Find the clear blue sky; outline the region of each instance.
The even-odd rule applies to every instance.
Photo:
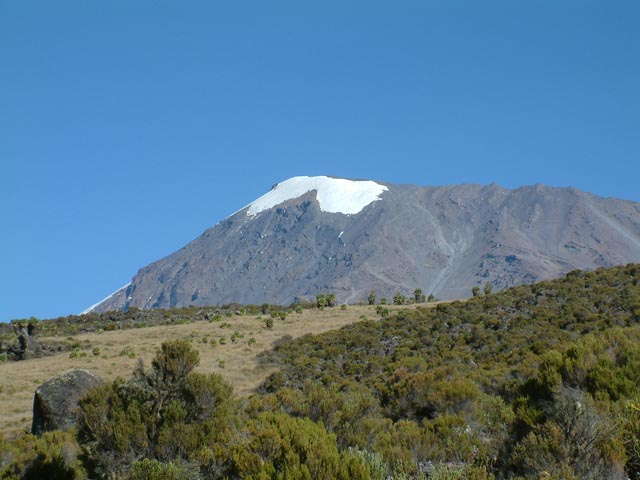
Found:
[[[0,201],[2,217],[0,241],[0,321],[32,316],[43,318],[76,313],[128,282],[139,268],[174,251],[281,180],[296,175],[327,175],[429,185],[496,182],[508,188],[537,183],[575,187],[598,194],[640,201],[640,3],[636,1],[361,1],[196,1],[0,0]]]

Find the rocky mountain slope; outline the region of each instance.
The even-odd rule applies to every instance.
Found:
[[[334,292],[338,302],[358,302],[374,289],[380,297],[391,297],[397,290],[407,294],[417,287],[442,299],[468,297],[472,287],[490,282],[494,290],[556,277],[576,268],[588,269],[640,261],[640,203],[600,197],[571,188],[555,188],[538,185],[509,190],[496,185],[459,185],[439,187],[424,187],[318,177],[295,177],[275,185],[271,191],[208,230],[180,250],[139,270],[130,283],[88,310],[103,311],[134,306],[145,308],[221,304],[234,302],[259,304],[265,302],[286,304],[324,292]]]

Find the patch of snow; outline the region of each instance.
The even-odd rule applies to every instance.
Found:
[[[149,308],[151,300],[153,297],[153,292],[148,298],[145,303],[143,308]]]
[[[97,307],[111,298],[123,290],[127,289],[131,284],[131,282],[130,282],[118,289],[109,295],[98,302],[92,305],[80,313],[80,315],[88,314],[92,311]]]
[[[331,178],[324,176],[309,177],[305,175],[291,178],[280,183],[267,193],[248,205],[247,216],[254,216],[263,211],[267,210],[288,200],[300,197],[310,191],[317,190],[317,199],[320,205],[320,209],[325,212],[348,214],[357,214],[368,205],[380,199],[380,195],[389,188],[372,181],[359,181]]]

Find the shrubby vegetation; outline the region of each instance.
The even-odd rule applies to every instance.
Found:
[[[289,307],[267,304],[259,305],[242,305],[236,303],[222,306],[208,307],[195,306],[166,309],[140,309],[136,307],[130,307],[126,310],[119,310],[100,313],[92,312],[82,315],[72,315],[52,319],[40,320],[35,318],[14,320],[10,323],[0,323],[0,352],[7,348],[10,343],[16,341],[15,328],[19,326],[24,326],[42,336],[62,336],[75,335],[81,333],[118,330],[156,326],[190,323],[201,320],[216,321],[224,316],[243,315],[247,314],[254,315],[264,314],[274,311],[281,312],[293,311],[299,308],[315,308],[315,303],[295,303]]]
[[[76,433],[51,432],[38,439],[29,435],[9,441],[0,439],[0,478],[42,478],[215,479],[219,478],[364,479],[640,479],[640,265],[630,265],[613,269],[571,273],[561,280],[518,287],[499,293],[484,292],[465,302],[444,303],[394,314],[382,305],[378,310],[379,321],[366,320],[334,332],[280,341],[261,360],[277,370],[261,387],[259,394],[241,402],[233,399],[231,387],[219,375],[194,373],[199,354],[188,341],[165,342],[148,370],[140,362],[131,378],[98,387],[82,401],[82,420]],[[424,301],[422,292],[414,292],[414,300]]]
[[[73,434],[55,431],[56,432],[47,432],[40,438],[33,435],[25,435],[12,441],[4,440],[0,434],[0,478],[10,480],[26,479],[30,480],[43,479],[59,480],[76,479],[83,479],[87,478],[86,472],[79,459],[80,453],[80,448]]]
[[[339,448],[335,436],[319,422],[278,412],[253,409],[250,415],[232,395],[232,387],[218,375],[192,372],[199,362],[199,355],[188,340],[164,342],[148,370],[140,361],[129,381],[120,380],[94,388],[81,402],[81,416],[77,432],[48,432],[42,438],[26,435],[10,442],[0,438],[0,478],[79,479],[85,478],[122,479],[215,479],[219,478],[364,479],[372,478],[372,468],[366,458],[358,452]]]
[[[262,408],[283,409],[293,415],[310,416],[301,399],[286,400],[296,395],[311,399],[310,384],[321,385],[318,391],[349,398],[356,391],[370,399],[365,418],[359,418],[347,432],[335,428],[331,421],[321,420],[337,436],[338,445],[369,450],[381,455],[389,471],[400,475],[434,475],[438,469],[469,470],[498,478],[627,478],[640,478],[638,423],[640,416],[640,265],[629,266],[593,272],[572,272],[561,280],[513,288],[500,293],[479,295],[465,302],[454,302],[390,316],[382,307],[377,311],[385,320],[360,322],[337,331],[300,339],[281,345],[262,357],[265,363],[281,368],[262,385]],[[326,403],[343,412],[342,402],[333,399]]]
[[[125,478],[134,463],[144,459],[156,462],[137,465],[141,471],[151,468],[162,472],[166,469],[174,470],[184,477],[190,471],[225,472],[224,464],[231,453],[225,445],[234,438],[237,428],[233,403],[231,399],[231,387],[217,374],[204,375],[192,371],[199,362],[199,354],[187,340],[164,343],[156,355],[150,370],[145,370],[142,361],[138,363],[132,378],[127,382],[119,381],[96,388],[81,403],[82,416],[78,436],[85,449],[91,470],[104,478]]]
[[[269,314],[274,318],[285,319],[290,312],[302,313],[303,309],[311,309],[317,307],[315,302],[297,303],[287,307],[265,303],[261,306],[233,304],[217,307],[191,307],[145,310],[132,307],[126,310],[68,316],[45,320],[40,320],[35,318],[14,320],[10,323],[0,323],[0,362],[10,360],[14,361],[56,354],[67,350],[72,358],[78,358],[82,353],[72,336],[81,333],[93,332],[102,333],[106,331],[121,330],[156,326],[191,323],[197,321],[221,322],[223,316],[228,317],[247,315]],[[325,297],[335,303],[333,293]],[[223,322],[221,328],[230,327],[231,323]]]

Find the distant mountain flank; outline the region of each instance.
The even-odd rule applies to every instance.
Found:
[[[472,287],[490,283],[494,291],[519,284],[558,277],[573,269],[584,269],[640,262],[640,203],[600,197],[572,188],[558,188],[536,185],[509,190],[496,185],[461,185],[426,187],[324,177],[295,177],[277,184],[269,192],[209,229],[180,250],[139,270],[130,283],[86,311],[103,311],[135,307],[148,308],[235,303],[259,304],[264,302],[286,304],[324,292],[334,292],[337,302],[356,303],[373,291],[380,297],[391,298],[395,292],[411,293],[416,287],[441,299],[469,297]]]

